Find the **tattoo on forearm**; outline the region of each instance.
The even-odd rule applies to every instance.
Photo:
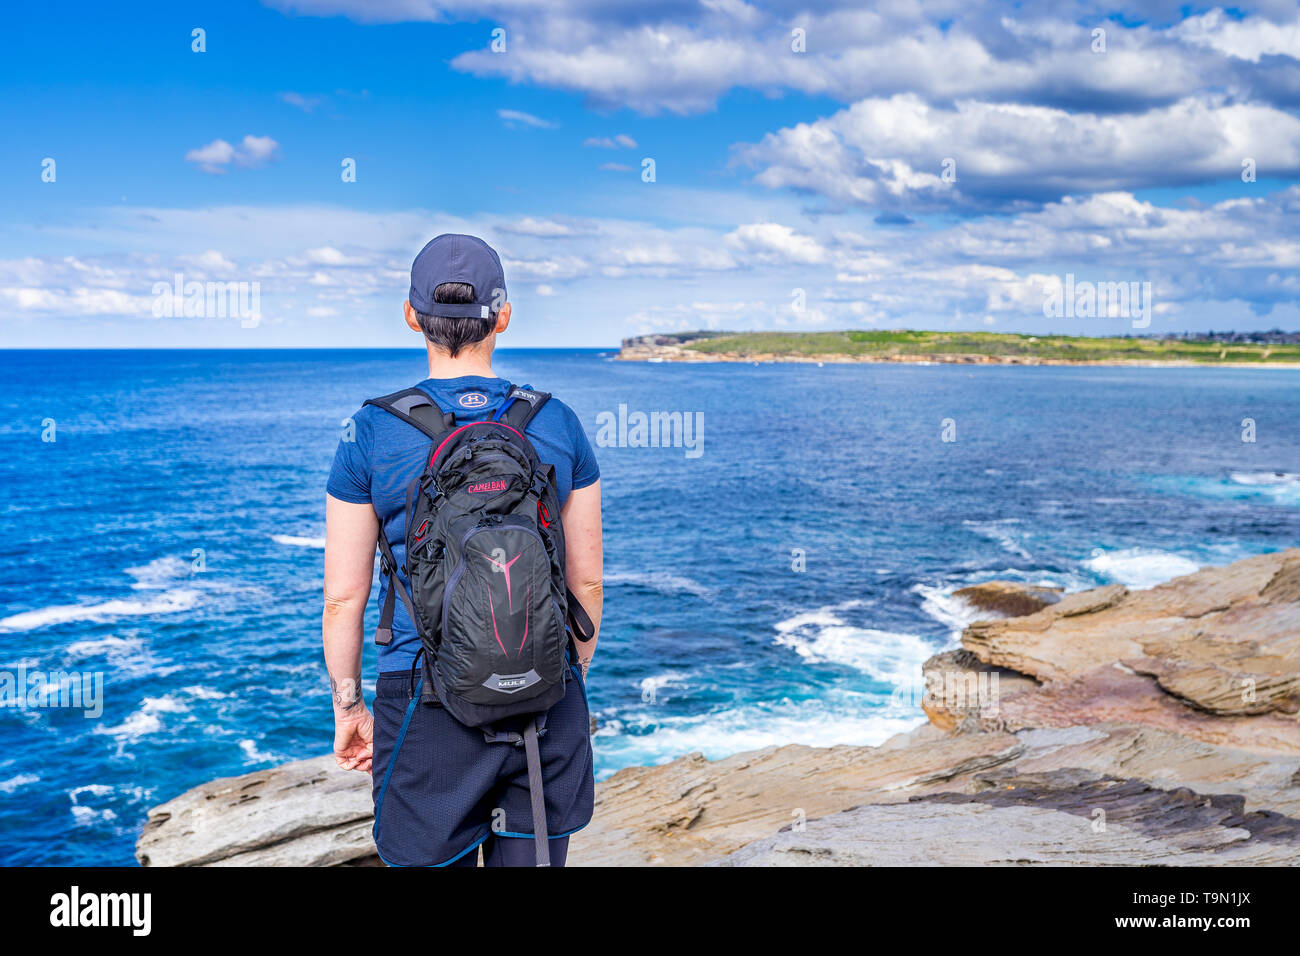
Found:
[[[586,681],[591,660],[589,659],[582,659],[579,663],[584,682]]]
[[[330,674],[330,683],[334,706],[345,713],[365,705],[359,678],[345,678],[338,681]]]

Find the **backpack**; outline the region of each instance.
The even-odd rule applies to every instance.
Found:
[[[380,532],[381,571],[388,576],[388,588],[374,640],[380,645],[391,643],[395,594],[403,600],[421,642],[411,679],[423,660],[420,702],[440,705],[465,726],[483,729],[487,741],[523,745],[527,757],[539,866],[549,861],[537,737],[545,732],[545,712],[565,696],[573,635],[589,639],[593,625],[564,581],[565,545],[553,466],[541,463],[524,431],[550,395],[512,384],[502,404],[488,420],[457,424],[453,412],[444,413],[423,390],[412,388],[367,401],[419,429],[432,440],[431,453],[421,473],[406,491],[405,572],[411,590],[403,586],[387,536]],[[524,717],[522,733],[495,727],[501,721],[516,727]]]

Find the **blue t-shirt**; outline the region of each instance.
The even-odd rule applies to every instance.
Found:
[[[423,432],[382,409],[367,404],[354,415],[354,440],[340,440],[326,487],[329,494],[338,499],[359,504],[372,504],[399,566],[405,562],[405,494],[410,483],[420,475],[431,451],[431,441]],[[554,467],[561,506],[572,490],[589,486],[600,477],[593,449],[576,414],[563,402],[551,397],[525,429],[541,461]],[[464,376],[451,379],[428,379],[417,384],[444,411],[454,412],[458,424],[488,419],[503,402],[511,384],[506,379]],[[392,643],[379,648],[380,673],[410,669],[420,643],[402,600],[395,598]],[[379,600],[382,607],[388,585],[387,576],[381,575]]]

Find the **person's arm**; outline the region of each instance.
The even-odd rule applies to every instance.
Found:
[[[322,628],[325,660],[332,693],[335,724],[334,753],[339,766],[344,769],[370,772],[372,760],[373,720],[362,695],[361,682],[364,613],[371,586],[379,525],[374,509],[370,504],[355,504],[327,495],[326,512],[326,542],[324,562],[324,606]]]
[[[576,642],[581,670],[585,678],[596,647],[603,606],[603,557],[601,511],[601,485],[599,479],[590,485],[572,491],[561,512],[566,548],[566,583],[593,622],[593,632],[590,640]]]

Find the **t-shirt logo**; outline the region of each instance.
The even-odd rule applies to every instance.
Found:
[[[488,403],[488,398],[484,393],[478,392],[469,392],[461,395],[458,400],[459,405],[465,408],[475,409],[485,407]]]

